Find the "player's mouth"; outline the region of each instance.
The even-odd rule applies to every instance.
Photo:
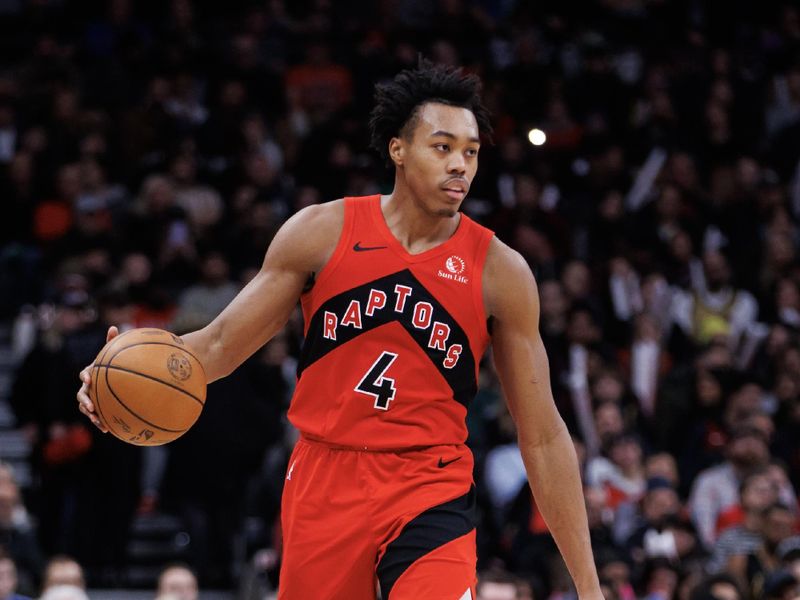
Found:
[[[452,199],[458,201],[463,200],[467,193],[468,189],[468,185],[464,182],[460,180],[451,180],[442,187],[443,191]]]

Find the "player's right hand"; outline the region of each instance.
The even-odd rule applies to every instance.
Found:
[[[89,418],[92,423],[105,433],[109,430],[103,425],[96,414],[94,405],[90,398],[91,384],[92,386],[91,373],[95,363],[92,363],[82,370],[79,375],[82,384],[77,394],[77,398],[80,411]],[[107,333],[106,342],[109,342],[119,334],[117,326],[110,326]]]

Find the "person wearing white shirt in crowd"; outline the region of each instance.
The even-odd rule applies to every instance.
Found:
[[[47,589],[40,598],[40,600],[89,600],[89,597],[84,590],[77,586],[67,585],[57,585]]]

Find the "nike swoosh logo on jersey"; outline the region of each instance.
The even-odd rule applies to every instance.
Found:
[[[369,247],[360,245],[360,241],[357,241],[353,247],[353,250],[359,252],[375,250],[386,249],[388,246],[373,246]]]
[[[443,468],[461,459],[462,457],[460,456],[448,461],[443,461],[441,457],[439,458],[438,465],[439,468]]]

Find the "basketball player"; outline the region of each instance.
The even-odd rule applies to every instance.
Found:
[[[490,128],[477,77],[425,63],[376,88],[376,105],[370,120],[374,147],[395,166],[395,185],[391,195],[344,199],[305,208],[289,219],[275,236],[259,273],[209,326],[183,337],[203,363],[209,382],[228,375],[283,327],[299,299],[305,318],[305,339],[289,418],[302,434],[288,464],[282,504],[283,550],[280,599],[362,600],[375,598],[379,587],[383,600],[474,599],[476,560],[472,455],[466,445],[465,408],[476,392],[479,360],[491,341],[508,405],[519,429],[519,443],[536,500],[566,561],[581,599],[602,598],[590,546],[580,479],[573,444],[552,400],[546,356],[539,333],[539,302],[535,281],[523,258],[458,210],[476,173],[481,137]],[[78,397],[83,412],[99,425],[89,396],[90,370],[85,369]]]

